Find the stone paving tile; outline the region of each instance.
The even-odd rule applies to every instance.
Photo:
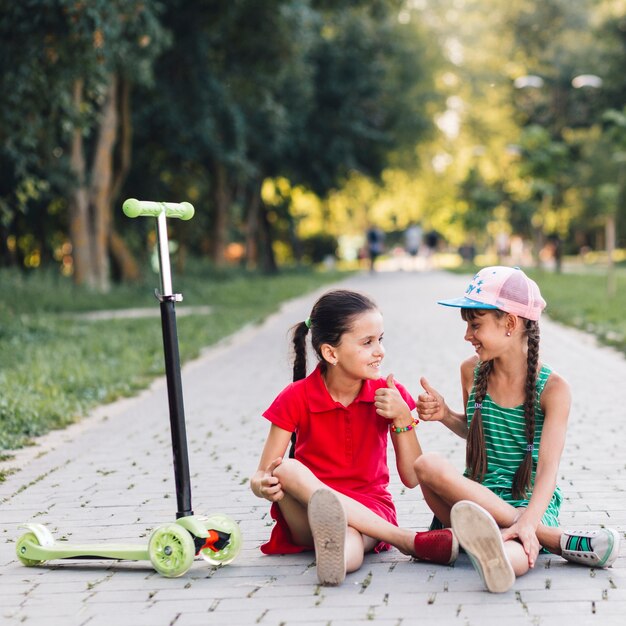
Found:
[[[614,567],[605,571],[574,566],[557,557],[542,554],[534,571],[518,580],[508,594],[488,594],[464,554],[452,568],[414,562],[397,551],[367,556],[362,568],[336,589],[318,586],[312,554],[264,557],[257,548],[269,535],[268,504],[252,496],[247,483],[255,468],[269,426],[260,414],[290,379],[288,327],[306,317],[319,292],[291,301],[259,327],[251,327],[205,353],[183,369],[183,380],[195,513],[226,512],[240,524],[245,546],[232,565],[216,568],[199,559],[181,579],[159,577],[148,562],[71,561],[25,569],[15,558],[14,549],[22,521],[44,522],[56,536],[83,542],[97,541],[145,544],[151,529],[174,518],[175,501],[165,383],[159,379],[138,396],[96,409],[88,419],[41,439],[34,447],[20,451],[7,465],[19,469],[0,485],[0,623],[9,624],[109,626],[280,625],[361,624],[374,620],[380,625],[443,624],[470,626],[562,626],[565,619],[576,625],[621,626],[626,609],[626,556],[624,547]],[[598,346],[593,338],[542,319],[542,356],[571,383],[574,400],[559,479],[565,497],[561,518],[564,526],[612,524],[624,536],[626,525],[626,443],[622,427],[626,402],[626,359],[611,349]],[[457,312],[436,306],[435,300],[463,292],[467,278],[443,273],[382,273],[352,277],[341,285],[371,293],[385,315],[386,369],[415,394],[420,392],[419,378],[422,374],[459,409],[459,364],[472,350],[462,341],[463,325]],[[428,526],[431,516],[418,490],[404,489],[392,467],[391,488],[402,524],[420,530]],[[462,469],[465,444],[438,424],[419,424],[419,435],[424,449],[438,451]]]

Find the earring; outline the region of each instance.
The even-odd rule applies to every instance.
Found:
[[[507,331],[506,336],[509,337],[511,336],[511,332],[509,331]]]

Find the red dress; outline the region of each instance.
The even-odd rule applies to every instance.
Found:
[[[263,414],[272,424],[290,432],[296,432],[295,458],[309,468],[320,481],[335,490],[361,503],[386,520],[397,525],[396,510],[388,490],[389,470],[387,463],[387,448],[389,421],[376,413],[374,402],[375,390],[387,386],[384,378],[364,381],[358,396],[348,407],[334,401],[327,391],[319,366],[309,376],[287,386]],[[265,554],[284,554],[311,550],[313,546],[301,546],[293,543],[289,529],[277,504],[272,502],[271,515],[275,521],[269,541],[260,547]],[[414,400],[403,386],[395,383],[411,411],[415,408]],[[388,549],[390,545],[380,542],[375,551]]]

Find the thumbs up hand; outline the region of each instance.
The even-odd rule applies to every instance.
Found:
[[[376,412],[383,417],[389,420],[399,419],[405,416],[410,422],[410,411],[408,406],[396,386],[394,381],[393,374],[389,374],[386,379],[386,387],[382,387],[376,390],[375,395],[375,402]]]
[[[444,399],[441,394],[431,387],[426,378],[422,377],[420,383],[424,389],[424,393],[420,394],[417,399],[416,404],[417,411],[420,418],[425,421],[440,421],[444,419],[446,414],[446,405]]]

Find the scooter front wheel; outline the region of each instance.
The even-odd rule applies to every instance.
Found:
[[[206,529],[219,531],[230,534],[229,542],[222,549],[215,551],[207,547],[200,550],[200,555],[206,561],[213,565],[225,565],[231,563],[240,552],[242,545],[242,541],[241,532],[238,524],[231,518],[224,514],[215,514],[201,520]]]
[[[157,572],[166,577],[177,577],[182,575],[190,569],[195,556],[195,546],[191,535],[185,528],[173,523],[158,527],[151,535],[148,546],[148,552],[151,563]]]
[[[16,544],[16,554],[21,563],[26,566],[30,567],[38,565],[44,562],[43,560],[33,559],[22,556],[28,551],[27,543],[31,543],[37,545],[42,545],[34,532],[28,532],[19,537]]]

